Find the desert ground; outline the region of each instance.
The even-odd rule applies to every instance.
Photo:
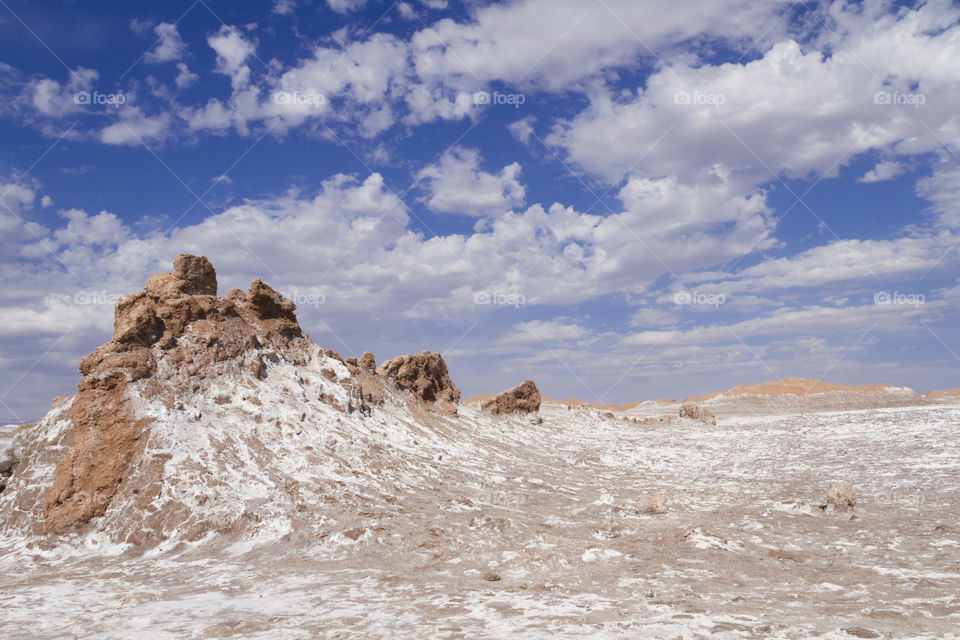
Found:
[[[464,406],[460,418],[472,428],[426,437],[400,453],[406,468],[395,493],[360,502],[348,499],[322,504],[324,528],[299,532],[282,515],[262,524],[256,535],[227,539],[173,540],[147,551],[111,541],[107,532],[93,532],[52,545],[9,533],[0,542],[2,570],[0,633],[5,637],[381,638],[586,637],[597,638],[945,638],[960,634],[960,438],[960,407],[954,404],[798,415],[720,417],[716,426],[687,419],[651,427],[603,417],[600,411],[543,404],[540,422],[527,416],[492,419]],[[859,492],[856,506],[846,511],[824,506],[829,484],[848,480]]]

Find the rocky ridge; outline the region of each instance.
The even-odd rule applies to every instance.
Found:
[[[335,453],[371,427],[363,425],[378,409],[388,413],[373,422],[396,424],[397,419],[417,423],[441,419],[460,398],[440,354],[425,352],[385,361],[377,373],[373,355],[366,352],[354,363],[314,344],[297,323],[294,304],[257,278],[246,292],[234,288],[218,298],[216,272],[205,257],[182,254],[174,260],[174,272],[150,275],[143,289],[116,302],[113,335],[109,341],[79,361],[80,379],[75,396],[55,400],[47,417],[33,425],[25,425],[1,441],[3,453],[0,463],[0,530],[28,532],[39,537],[104,529],[117,541],[154,544],[172,537],[193,539],[216,531],[251,532],[284,507],[250,510],[250,481],[288,495],[290,469],[312,466],[350,469],[345,459],[316,458],[324,447]],[[305,439],[294,453],[286,439],[291,433]],[[231,487],[231,478],[248,466],[247,479]],[[317,505],[323,503],[323,488],[312,482]],[[330,436],[349,424],[341,438]],[[316,518],[303,516],[305,527]],[[211,508],[211,498],[223,508]]]

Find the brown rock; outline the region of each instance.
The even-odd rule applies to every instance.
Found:
[[[831,484],[828,490],[828,495],[827,502],[837,510],[844,511],[851,509],[855,506],[858,497],[855,489],[850,483],[843,481],[839,481]]]
[[[459,404],[460,391],[451,380],[445,362],[439,353],[424,351],[418,354],[409,354],[386,361],[377,369],[377,374],[394,380],[400,388],[411,390],[418,398],[426,402],[444,401]]]
[[[194,394],[204,377],[216,376],[218,362],[234,368],[241,361],[260,380],[267,376],[262,350],[272,354],[283,352],[290,362],[304,356],[302,335],[294,313],[295,305],[258,279],[253,282],[248,295],[232,289],[229,298],[216,298],[216,273],[206,258],[181,253],[174,262],[175,273],[154,274],[146,281],[145,290],[120,299],[115,306],[114,338],[77,362],[82,375],[70,412],[74,435],[70,447],[55,469],[53,483],[47,491],[42,504],[46,528],[59,534],[104,514],[119,487],[139,465],[138,442],[145,442],[151,420],[137,419],[127,400],[127,384],[143,378],[152,378],[141,393]],[[169,365],[165,370],[157,367],[159,358]]]
[[[538,412],[541,404],[541,394],[533,381],[526,380],[520,384],[502,392],[482,403],[481,410],[494,415],[505,414],[522,414]]]
[[[138,292],[122,298],[116,302],[113,341],[119,343],[139,344],[146,346],[152,345],[160,339],[165,328],[162,320],[157,316],[155,303],[146,293]]]
[[[716,419],[714,415],[708,411],[692,403],[684,403],[680,408],[679,413],[679,417],[693,419],[708,424],[716,425]]]
[[[217,282],[215,269],[206,257],[187,254],[179,254],[173,263],[176,276],[180,278],[185,284],[183,291],[188,295],[206,295],[217,296]]]
[[[120,485],[130,463],[136,443],[150,421],[146,419],[135,421],[125,395],[125,382],[110,389],[86,389],[79,391],[71,407],[71,417],[76,433],[73,446],[55,470],[53,483],[44,499],[43,511],[47,526],[56,533],[61,533],[103,514]]]
[[[376,366],[375,359],[372,353],[368,351],[364,351],[361,356],[358,362],[358,366],[363,370],[370,372],[376,372]]]
[[[187,283],[173,273],[165,272],[150,275],[147,279],[144,288],[147,295],[156,300],[166,299],[180,296],[185,294]]]
[[[247,297],[247,306],[251,309],[267,330],[272,330],[282,335],[292,336],[302,334],[295,313],[296,305],[258,278],[251,282]]]

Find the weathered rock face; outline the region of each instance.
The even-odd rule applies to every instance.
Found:
[[[411,390],[421,400],[427,402],[442,402],[459,403],[461,394],[450,378],[445,362],[439,353],[424,351],[418,354],[403,355],[385,362],[377,369],[377,375],[392,379],[402,388]]]
[[[697,405],[690,403],[685,403],[680,408],[679,413],[679,417],[693,419],[708,424],[716,425],[716,417],[708,411],[703,409]]]
[[[541,394],[533,381],[526,379],[523,383],[498,394],[481,405],[481,410],[494,415],[507,414],[525,414],[538,412],[541,404]]]
[[[213,266],[206,257],[180,253],[174,261],[175,274],[186,284],[182,292],[189,295],[217,295],[217,284],[216,273]]]
[[[53,484],[46,494],[43,506],[47,527],[58,533],[103,514],[131,466],[152,420],[145,418],[137,419],[128,402],[127,385],[149,377],[156,394],[162,385],[174,392],[190,392],[197,376],[215,374],[217,364],[232,368],[248,365],[257,367],[258,374],[264,367],[260,358],[246,362],[250,355],[265,346],[281,353],[306,340],[294,315],[295,305],[258,279],[253,281],[248,294],[233,289],[228,298],[216,298],[217,285],[215,269],[205,257],[182,254],[174,260],[174,272],[150,275],[143,291],[124,297],[116,303],[113,339],[79,361],[78,366],[82,376],[69,413],[75,433],[72,446],[56,468]],[[157,379],[161,359],[165,364],[163,381]]]

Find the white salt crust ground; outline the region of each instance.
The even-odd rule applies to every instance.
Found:
[[[48,547],[14,529],[0,538],[0,637],[65,637],[420,638],[551,637],[630,638],[851,638],[847,630],[890,638],[958,638],[960,611],[960,407],[950,405],[781,416],[721,418],[717,427],[684,420],[652,428],[603,418],[599,412],[544,406],[542,425],[525,418],[493,418],[463,406],[456,418],[425,425],[394,397],[366,419],[315,402],[319,392],[336,393],[336,385],[320,378],[323,367],[347,373],[320,356],[304,368],[275,362],[251,405],[243,380],[210,389],[174,411],[138,399],[138,413],[156,417],[149,448],[169,455],[169,486],[157,501],[178,500],[224,526],[246,519],[257,523],[236,536],[216,532],[189,543],[173,528],[167,541],[146,551],[116,541],[128,512],[109,510],[89,534]],[[821,510],[830,481],[849,480],[861,499],[852,514]],[[656,493],[667,497],[668,514],[637,514],[636,505]],[[37,427],[53,432],[64,425],[61,407]],[[45,482],[53,468],[36,470],[22,482]]]

